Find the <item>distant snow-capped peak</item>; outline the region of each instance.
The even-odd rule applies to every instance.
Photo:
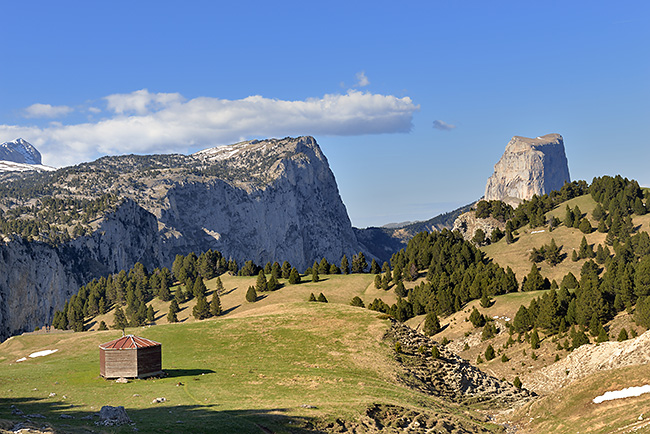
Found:
[[[16,140],[0,144],[0,160],[2,160],[16,163],[40,165],[41,163],[41,155],[36,148],[22,138],[15,139]]]

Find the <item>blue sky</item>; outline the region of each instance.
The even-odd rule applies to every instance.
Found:
[[[71,2],[0,2],[3,36],[0,46],[0,142],[22,137],[42,151],[44,164],[58,166],[91,160],[105,154],[173,152],[186,153],[243,139],[308,135],[316,137],[329,160],[354,226],[362,227],[400,221],[426,219],[479,198],[510,137],[517,135],[532,137],[559,132],[564,138],[572,179],[591,179],[595,176],[619,173],[650,187],[650,3],[642,1],[509,2],[505,1],[315,2]]]

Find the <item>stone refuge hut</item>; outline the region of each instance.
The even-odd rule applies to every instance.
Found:
[[[107,379],[118,378],[122,377],[127,378],[145,378],[162,374],[161,347],[160,343],[144,338],[132,335],[127,335],[112,341],[99,345],[100,357],[100,375]]]

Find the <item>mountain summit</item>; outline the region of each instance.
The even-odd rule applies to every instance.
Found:
[[[16,139],[16,140],[0,144],[0,160],[10,161],[17,163],[37,165],[41,165],[41,155],[37,149],[28,142],[21,138]]]
[[[514,136],[507,145],[504,153],[494,168],[494,172],[487,182],[485,193],[485,200],[502,200],[516,205],[522,200],[530,199],[534,195],[541,195],[561,188],[565,183],[570,181],[568,166],[562,135],[557,134],[550,134],[539,137],[533,138]]]

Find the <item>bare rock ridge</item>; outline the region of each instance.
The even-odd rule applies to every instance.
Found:
[[[485,193],[485,200],[502,200],[515,206],[522,200],[530,199],[534,195],[546,194],[554,190],[559,190],[565,183],[570,181],[568,166],[562,135],[556,134],[549,134],[544,136],[533,138],[514,136],[507,145],[504,153],[494,168],[494,172],[487,182]]]
[[[250,259],[261,265],[269,261],[288,261],[302,271],[315,260],[325,257],[328,261],[339,263],[344,254],[349,257],[364,249],[355,236],[345,206],[341,200],[335,178],[321,149],[312,136],[244,142],[229,146],[208,149],[193,155],[167,155],[103,157],[93,162],[45,173],[28,172],[0,174],[0,186],[9,196],[0,199],[0,210],[4,212],[29,203],[28,211],[22,218],[28,218],[34,204],[36,214],[50,197],[85,200],[112,193],[117,199],[116,204],[98,216],[79,223],[86,228],[85,235],[60,243],[51,241],[48,234],[39,234],[31,242],[17,234],[0,233],[0,340],[21,331],[28,331],[51,321],[55,309],[62,308],[64,300],[93,278],[127,269],[140,261],[150,270],[159,266],[170,267],[176,255],[213,249],[240,262]],[[71,233],[73,227],[63,228],[55,216],[50,226]],[[44,208],[40,216],[50,211]]]

